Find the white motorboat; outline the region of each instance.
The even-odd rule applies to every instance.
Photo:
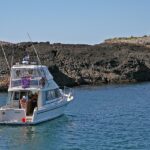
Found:
[[[72,90],[70,89],[65,90],[61,90],[53,79],[53,77],[46,66],[33,64],[28,64],[28,61],[23,61],[23,64],[19,64],[19,63],[11,67],[11,71],[10,82],[8,90],[8,100],[5,106],[0,107],[0,124],[4,124],[25,125],[32,125],[40,123],[49,120],[53,119],[62,115],[63,114],[66,107],[73,99]]]

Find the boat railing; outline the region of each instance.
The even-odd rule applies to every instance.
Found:
[[[7,103],[7,104],[1,107],[2,108],[6,108],[4,109],[9,108],[19,108],[19,103],[17,102],[12,101],[11,103]]]
[[[72,88],[64,86],[63,92],[65,94],[63,95],[72,96],[74,95],[73,90]]]
[[[41,78],[33,79],[23,78],[21,79],[12,79],[11,82],[10,86],[11,88],[18,87],[26,88],[37,87],[41,87]]]

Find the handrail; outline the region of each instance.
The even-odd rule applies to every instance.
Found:
[[[66,96],[67,95],[73,96],[74,94],[73,93],[73,89],[69,87],[64,86],[63,92]]]
[[[23,87],[24,86],[21,79],[12,79],[11,81],[11,85],[12,89],[14,87],[21,87],[19,86]],[[40,87],[41,86],[40,83],[40,79],[31,79],[30,78],[28,87]],[[26,87],[25,86],[25,88],[26,88]]]

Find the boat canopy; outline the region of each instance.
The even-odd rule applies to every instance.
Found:
[[[20,65],[14,65],[11,70],[10,87],[9,85],[10,89],[8,90],[11,90],[15,88],[34,88],[45,87],[46,82],[49,83],[53,83],[53,77],[48,70],[49,69],[45,66],[41,65],[22,65],[18,64]],[[51,84],[51,86],[56,87],[56,85],[55,84]]]
[[[49,72],[47,67],[45,66],[43,66],[39,65],[41,66],[33,65],[16,65],[12,67],[11,74],[11,79],[18,79],[23,77],[27,77],[34,78],[44,77],[48,80],[52,80],[53,78],[53,77]]]

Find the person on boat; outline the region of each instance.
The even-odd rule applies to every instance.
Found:
[[[32,97],[31,99],[32,103],[32,109],[33,109],[38,106],[37,105],[38,94],[36,92]]]
[[[28,100],[26,103],[26,114],[28,115],[32,115],[35,107],[37,107],[37,104],[38,94],[37,93],[29,95],[29,99]]]
[[[43,88],[45,85],[45,77],[42,77],[40,80],[40,84]]]
[[[27,101],[27,100],[26,96],[23,96],[21,100],[20,98],[20,102],[21,108],[26,109]]]
[[[29,94],[29,98],[27,102],[26,103],[26,115],[31,115],[32,113],[32,109],[31,111],[32,107],[32,103],[31,98],[32,98],[32,94]]]

